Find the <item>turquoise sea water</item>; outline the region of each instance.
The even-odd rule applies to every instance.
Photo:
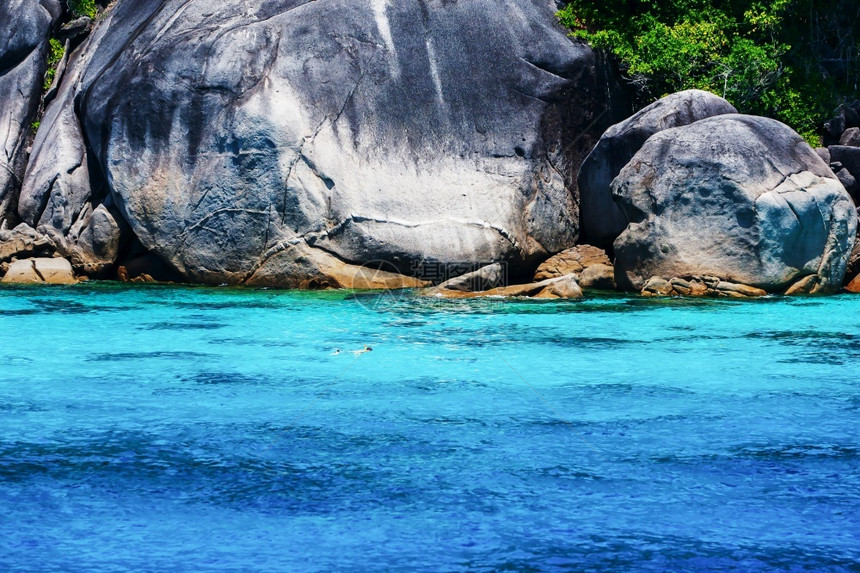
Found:
[[[0,288],[0,571],[277,571],[830,570],[858,570],[860,547],[860,296],[747,302],[595,298],[577,302],[429,301],[407,296],[93,285],[68,288]],[[367,343],[373,352],[352,355]]]

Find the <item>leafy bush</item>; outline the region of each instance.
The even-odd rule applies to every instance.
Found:
[[[574,35],[614,54],[632,83],[641,105],[671,92],[693,88],[704,89],[725,97],[742,112],[774,117],[790,125],[812,143],[818,144],[818,127],[839,105],[854,99],[860,58],[860,45],[855,42],[860,21],[860,4],[853,0],[834,0],[825,4],[812,0],[600,0],[571,0],[558,14],[562,23],[569,27]]]
[[[98,12],[95,0],[67,0],[67,5],[69,9],[74,15],[79,17],[83,16],[87,16],[93,19],[95,19],[98,14]]]
[[[46,92],[49,89],[53,82],[56,74],[57,66],[64,56],[65,49],[63,44],[59,40],[52,38],[50,42],[48,58],[48,68],[46,72],[43,87]]]

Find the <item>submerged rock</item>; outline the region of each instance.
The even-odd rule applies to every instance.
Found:
[[[15,261],[10,264],[8,270],[2,279],[2,283],[35,284],[53,284],[62,285],[73,284],[77,282],[70,262],[62,258],[36,258]]]
[[[649,277],[716,276],[727,282],[748,285],[771,292],[782,292],[796,281],[813,274],[818,277],[813,292],[830,292],[840,288],[857,229],[857,216],[851,199],[829,168],[806,142],[787,126],[770,119],[739,115],[722,115],[658,133],[651,137],[613,182],[611,191],[631,222],[615,242],[616,281],[622,289],[641,291]]]
[[[723,98],[702,90],[688,90],[669,95],[644,108],[629,118],[609,128],[602,136],[583,164],[578,177],[581,200],[582,228],[582,240],[606,249],[610,248],[613,242],[628,224],[621,208],[615,204],[610,189],[612,181],[652,134],[663,130],[690,124],[702,119],[718,115],[738,113],[736,109]]]
[[[83,261],[93,252],[85,214],[113,208],[143,245],[187,281],[287,286],[344,284],[356,266],[390,264],[398,276],[426,277],[426,266],[505,263],[518,272],[576,243],[579,218],[575,174],[600,131],[616,118],[610,70],[589,47],[570,39],[555,18],[556,3],[546,0],[476,0],[469,2],[417,3],[278,0],[253,5],[235,0],[164,0],[158,3],[120,0],[69,61],[67,74],[35,141],[19,210],[22,221],[55,229]],[[112,264],[110,255],[95,262]]]

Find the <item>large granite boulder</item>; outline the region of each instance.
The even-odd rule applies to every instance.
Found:
[[[615,242],[616,279],[620,288],[639,291],[650,277],[714,276],[727,282],[753,286],[772,292],[782,292],[795,283],[803,281],[805,292],[826,292],[840,289],[857,227],[857,217],[850,197],[818,154],[791,129],[772,119],[739,115],[725,115],[698,121],[688,126],[663,131],[651,137],[612,183],[612,191],[630,223]]]
[[[588,47],[570,39],[554,18],[555,3],[549,0],[475,0],[468,2],[426,2],[274,0],[258,4],[229,0],[119,1],[70,61],[64,82],[36,140],[19,207],[20,218],[34,227],[52,229],[89,264],[98,263],[88,217],[99,212],[124,219],[141,244],[190,281],[279,285],[343,285],[361,264],[422,277],[428,267],[505,263],[516,273],[576,243],[578,236],[577,170],[600,132],[617,117],[610,70]]]
[[[32,134],[31,125],[39,107],[43,78],[46,70],[49,35],[53,24],[60,15],[59,0],[4,0],[0,5],[0,148],[0,228],[16,226],[17,220],[15,213],[17,199],[27,162],[27,147]]]
[[[629,118],[609,128],[602,136],[582,165],[578,178],[581,201],[581,240],[608,250],[616,238],[628,224],[621,209],[613,200],[610,188],[612,181],[648,139],[654,134],[663,130],[691,124],[701,119],[724,114],[733,114],[738,112],[728,101],[711,93],[699,90],[688,90],[669,95],[644,108]]]

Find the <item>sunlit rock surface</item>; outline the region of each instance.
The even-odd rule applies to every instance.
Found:
[[[63,86],[43,122],[21,196],[19,215],[33,227],[44,226],[63,238],[74,259],[96,266],[115,251],[93,246],[90,217],[99,212],[101,229],[113,228],[105,219],[108,214],[188,281],[286,285],[341,284],[327,279],[335,269],[366,265],[429,279],[427,267],[507,263],[515,273],[575,244],[580,228],[575,173],[603,128],[620,118],[609,70],[590,49],[570,39],[554,18],[555,2],[482,0],[438,3],[419,2],[271,1],[259,4],[211,0],[140,2],[121,0],[72,59]]]

